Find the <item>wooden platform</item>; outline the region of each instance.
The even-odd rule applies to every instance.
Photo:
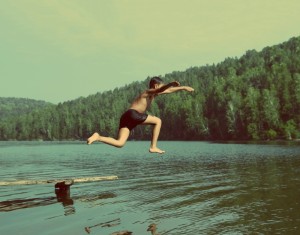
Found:
[[[117,180],[118,178],[118,176],[113,176],[103,176],[89,177],[65,179],[60,179],[42,180],[26,180],[8,181],[0,181],[0,186],[6,186],[21,185],[25,185],[44,184],[54,183],[63,182],[71,182],[75,183],[92,182],[98,181]]]

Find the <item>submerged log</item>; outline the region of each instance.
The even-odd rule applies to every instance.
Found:
[[[21,185],[25,185],[44,184],[54,183],[65,182],[71,184],[75,183],[92,182],[99,181],[114,180],[118,179],[118,176],[98,176],[96,177],[87,177],[79,178],[65,179],[61,179],[43,180],[27,180],[9,181],[0,181],[0,186],[4,186]]]

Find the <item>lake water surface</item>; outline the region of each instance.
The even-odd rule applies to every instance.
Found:
[[[58,197],[54,191],[54,184],[34,185],[0,186],[0,234],[25,235],[40,235],[47,234],[76,235],[87,234],[108,235],[115,231],[128,230],[137,235],[150,234],[146,231],[149,224],[156,223],[160,234],[182,234],[186,235],[221,234],[300,234],[300,142],[280,144],[274,143],[255,144],[194,142],[160,142],[160,147],[168,152],[164,155],[148,154],[148,142],[128,142],[124,148],[119,149],[99,143],[88,146],[81,142],[0,142],[0,181],[13,181],[23,179],[49,179],[117,175],[118,180],[74,184],[66,197]]]

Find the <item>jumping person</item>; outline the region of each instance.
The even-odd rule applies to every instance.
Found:
[[[120,120],[118,138],[116,139],[109,137],[101,136],[99,133],[95,132],[92,136],[87,139],[87,144],[91,144],[96,141],[99,141],[120,148],[124,146],[129,136],[131,130],[140,124],[145,125],[153,125],[152,141],[149,150],[150,153],[162,153],[166,152],[157,147],[157,141],[159,136],[161,125],[161,119],[155,116],[149,115],[145,113],[147,109],[151,104],[151,103],[157,95],[167,94],[183,90],[188,92],[192,92],[195,90],[191,87],[185,86],[180,86],[179,82],[175,81],[168,84],[164,84],[162,80],[158,77],[153,77],[149,83],[149,88],[140,94],[133,102],[128,110],[121,116]]]

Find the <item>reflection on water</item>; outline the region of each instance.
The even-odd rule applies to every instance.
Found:
[[[275,143],[249,144],[186,142],[161,142],[161,147],[169,151],[164,156],[147,154],[148,142],[129,142],[124,149],[117,149],[101,144],[87,146],[79,142],[38,143],[0,142],[0,174],[1,180],[68,178],[95,176],[118,175],[120,180],[114,181],[74,184],[69,190],[55,194],[54,185],[14,186],[0,187],[0,234],[82,234],[83,230],[92,234],[110,234],[116,231],[128,230],[139,235],[150,234],[149,224],[157,224],[159,234],[298,234],[300,230],[299,198],[300,194],[300,147],[298,143],[279,145]],[[13,222],[18,218],[18,223]]]
[[[121,221],[120,222],[120,218],[112,220],[111,221],[103,222],[92,225],[85,227],[85,231],[89,234],[91,233],[92,228],[99,227],[103,227],[101,228],[107,227],[111,227],[115,226],[120,225]]]
[[[69,187],[67,190],[55,189],[55,193],[56,197],[51,196],[47,197],[39,197],[24,199],[19,199],[3,201],[0,201],[0,212],[8,212],[21,209],[38,207],[39,206],[45,206],[53,204],[58,202],[61,203],[64,209],[64,215],[70,215],[75,213],[74,200],[79,201],[85,202],[89,202],[106,199],[116,197],[113,193],[103,193],[98,195],[80,196],[71,197],[71,190]],[[53,193],[48,193],[51,195]]]
[[[31,208],[39,206],[45,206],[50,205],[56,202],[55,197],[46,197],[48,198],[42,197],[44,198],[37,198],[23,199],[19,199],[3,201],[0,202],[0,211],[3,212],[9,212],[15,210],[29,208]]]
[[[73,182],[65,184],[67,183],[65,182],[59,182],[55,184],[55,195],[56,193],[57,202],[61,202],[65,210],[65,213],[64,213],[66,216],[75,213],[75,207],[73,206],[74,202],[72,198],[70,196],[70,191],[71,191],[70,187],[72,186]]]

